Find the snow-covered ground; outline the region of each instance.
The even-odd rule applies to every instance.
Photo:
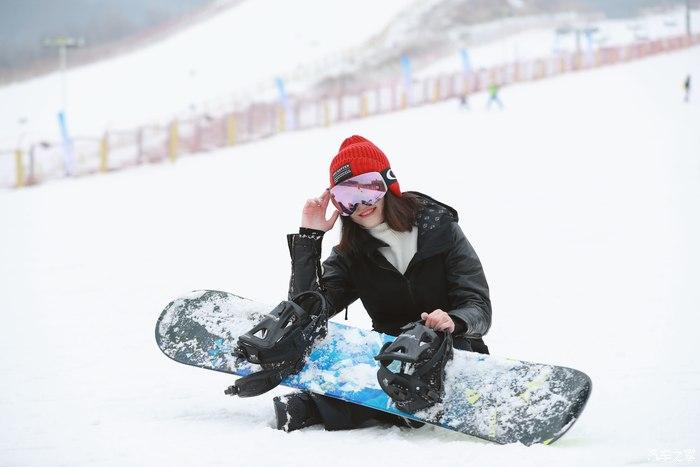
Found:
[[[683,104],[680,84],[688,72],[700,77],[700,47],[641,61],[503,89],[506,110],[486,112],[482,95],[472,97],[470,112],[450,102],[300,133],[291,133],[253,144],[106,175],[51,182],[29,188],[0,192],[0,295],[3,299],[0,359],[0,466],[148,465],[530,465],[603,466],[697,459],[700,382],[698,355],[700,252],[700,97]],[[155,319],[172,298],[195,288],[223,289],[273,304],[285,297],[290,264],[284,235],[297,229],[304,200],[320,194],[327,184],[327,165],[343,138],[356,133],[374,140],[388,155],[404,190],[422,191],[457,208],[463,229],[480,256],[491,287],[495,322],[486,340],[493,354],[575,367],[590,374],[595,386],[585,414],[555,446],[499,446],[431,427],[413,431],[377,427],[345,432],[326,432],[316,427],[289,434],[274,430],[271,398],[285,389],[252,399],[232,399],[223,395],[229,376],[175,364],[159,352],[154,340]],[[350,324],[370,324],[359,303],[350,307]],[[337,238],[338,226],[324,240],[324,257]]]

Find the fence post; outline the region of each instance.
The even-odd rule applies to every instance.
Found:
[[[236,144],[236,117],[232,114],[227,117],[226,122],[226,141],[228,146],[232,146]]]
[[[362,118],[367,117],[369,113],[368,108],[368,99],[365,93],[362,93],[360,97],[361,101],[361,106],[360,110],[361,116]]]
[[[278,108],[277,106],[277,128],[278,132],[284,132],[286,128],[286,120],[285,122],[286,114],[285,110],[283,107],[279,106]]]
[[[25,184],[32,185],[37,183],[37,179],[35,175],[36,174],[35,169],[35,154],[36,144],[33,144],[30,149],[28,154],[29,158],[29,174],[25,177],[26,181]]]
[[[16,171],[16,187],[21,187],[25,185],[25,175],[23,161],[23,151],[20,149],[16,149],[15,153]]]
[[[301,118],[302,114],[301,108],[302,104],[299,100],[296,100],[294,104],[293,116],[292,127],[290,130],[299,130],[303,127]]]
[[[109,149],[108,134],[109,133],[105,132],[101,140],[100,147],[100,172],[107,172],[108,168],[108,157]]]
[[[178,123],[177,118],[171,122],[169,129],[168,154],[169,159],[173,162],[175,162],[177,158],[179,146],[179,134]]]
[[[439,77],[435,79],[432,100],[433,104],[434,103],[440,100],[441,96],[441,78]]]
[[[330,108],[329,104],[327,100],[324,100],[323,108],[324,114],[324,126],[326,127],[330,126],[331,121],[330,114]]]

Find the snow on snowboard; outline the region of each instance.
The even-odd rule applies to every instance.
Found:
[[[454,349],[454,358],[446,365],[445,392],[442,402],[413,414],[400,412],[379,385],[377,378],[378,363],[373,359],[385,342],[392,342],[395,337],[332,322],[328,322],[328,336],[316,344],[301,371],[284,379],[282,385],[329,396],[503,444],[518,442],[528,445],[536,443],[550,444],[569,430],[583,410],[591,390],[591,380],[586,374],[571,368],[525,362]],[[161,350],[170,358],[180,363],[242,376],[261,370],[260,366],[245,362],[237,363],[232,353],[239,336],[247,332],[274,308],[225,292],[204,290],[193,292],[170,303],[161,314],[156,324],[156,340]]]

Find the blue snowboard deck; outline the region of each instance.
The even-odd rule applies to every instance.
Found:
[[[325,395],[410,418],[499,443],[550,444],[564,434],[574,423],[582,411],[591,391],[591,379],[583,373],[570,368],[532,363],[457,350],[446,368],[445,395],[441,403],[415,414],[407,414],[398,410],[380,387],[376,376],[378,365],[374,359],[384,342],[392,342],[394,337],[329,321],[328,336],[315,345],[303,369],[282,381],[284,386]],[[160,349],[170,358],[181,363],[240,376],[259,370],[259,366],[245,362],[237,365],[231,353],[238,337],[259,322],[274,306],[261,304],[229,293],[216,291],[195,291],[170,303],[161,314],[156,325],[156,339]]]

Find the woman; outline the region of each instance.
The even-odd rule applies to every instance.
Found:
[[[491,325],[491,309],[488,286],[480,261],[458,225],[458,215],[454,209],[418,192],[403,193],[384,153],[367,139],[355,135],[345,140],[330,165],[330,187],[318,198],[308,200],[303,209],[300,233],[287,235],[292,262],[289,297],[307,290],[318,290],[325,296],[332,316],[346,307],[359,298],[372,319],[373,330],[397,336],[402,326],[421,319],[431,328],[452,333],[455,348],[483,353],[489,352],[482,338]],[[290,431],[322,422],[328,430],[355,428],[371,418],[398,424],[415,423],[384,413],[316,394],[296,393],[274,399],[278,428]],[[320,268],[322,235],[333,227],[339,216],[342,223],[341,240]],[[331,200],[337,209],[327,220],[326,211]]]

